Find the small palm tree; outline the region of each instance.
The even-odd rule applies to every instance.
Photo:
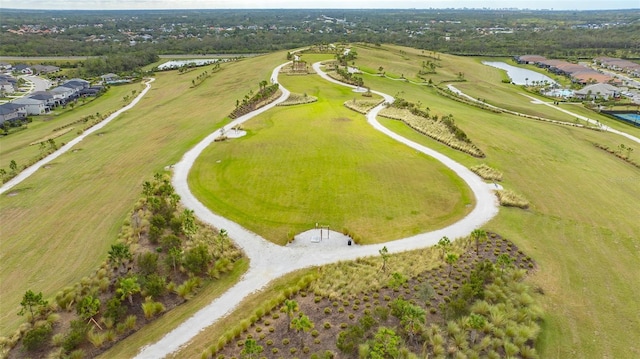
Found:
[[[290,327],[294,328],[294,329],[298,334],[300,331],[307,332],[314,327],[314,323],[309,319],[309,317],[301,313],[300,315],[292,320],[291,321]],[[300,336],[301,344],[301,348],[305,347],[304,346],[304,336]]]
[[[458,255],[454,253],[448,253],[446,256],[445,260],[449,265],[449,271],[448,275],[450,276],[452,271],[452,267],[454,263],[456,263],[458,259]]]
[[[476,254],[480,253],[479,252],[479,246],[480,242],[486,240],[486,232],[480,229],[476,229],[471,232],[471,237],[475,240],[476,248]]]

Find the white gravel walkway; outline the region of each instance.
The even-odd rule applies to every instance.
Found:
[[[134,107],[146,94],[150,90],[152,82],[156,79],[152,78],[145,83],[145,87],[132,102],[115,112],[99,123],[84,132],[79,136],[70,141],[54,152],[21,172],[9,181],[3,184],[0,188],[0,194],[4,193],[23,181],[34,173],[40,168],[57,158],[69,150],[88,136],[101,129],[122,113]]]
[[[349,246],[343,241],[342,245],[335,241],[324,241],[315,245],[308,245],[303,243],[282,247],[271,243],[234,222],[213,213],[196,199],[189,190],[187,180],[189,170],[201,152],[220,135],[220,130],[214,132],[184,155],[181,161],[174,166],[173,184],[185,207],[192,209],[200,219],[218,228],[223,228],[239,247],[243,249],[250,260],[250,267],[241,280],[228,291],[192,316],[157,342],[141,349],[136,358],[162,358],[176,351],[188,342],[201,331],[232,311],[244,297],[264,287],[271,281],[285,274],[301,268],[332,263],[339,261],[355,259],[359,257],[378,255],[378,251],[385,245],[391,253],[427,247],[436,244],[438,240],[444,236],[455,238],[466,236],[473,230],[483,225],[498,213],[498,203],[492,189],[493,184],[484,183],[479,177],[462,165],[439,153],[402,137],[383,127],[376,119],[377,113],[384,107],[380,104],[367,115],[368,121],[374,128],[399,141],[440,161],[459,175],[471,187],[476,199],[476,207],[463,219],[445,228],[403,239],[376,245]],[[230,128],[245,121],[285,100],[290,92],[281,86],[282,96],[271,104],[235,120],[226,127]],[[328,77],[320,68],[320,64],[316,63],[312,66],[318,74],[329,81],[345,85]],[[272,82],[277,82],[278,73],[283,64],[274,70],[271,78]],[[392,102],[394,98],[384,93],[375,92],[385,98],[387,102]]]

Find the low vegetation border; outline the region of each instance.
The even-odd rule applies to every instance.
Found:
[[[402,121],[410,127],[417,131],[442,143],[450,147],[469,154],[475,157],[484,158],[485,154],[467,138],[463,131],[458,128],[455,124],[452,115],[444,116],[439,120],[437,116],[431,117],[426,114],[419,113],[417,114],[409,108],[399,107],[393,104],[379,112],[379,116]],[[397,99],[396,102],[403,103],[403,99]]]
[[[26,292],[21,303],[22,309],[19,314],[27,317],[27,321],[9,338],[1,338],[3,354],[12,358],[41,357],[50,356],[95,357],[164,313],[192,298],[205,281],[215,281],[233,270],[243,256],[241,251],[230,241],[224,230],[217,230],[198,221],[191,210],[183,209],[178,204],[179,198],[170,183],[168,177],[157,174],[152,181],[144,182],[142,196],[125,222],[119,236],[119,242],[111,246],[107,260],[90,276],[83,278],[80,282],[58,291],[52,304],[31,290]]]
[[[446,355],[471,357],[478,356],[536,358],[535,342],[540,332],[541,311],[535,302],[536,290],[522,282],[527,272],[536,268],[535,263],[511,242],[496,234],[479,230],[470,237],[453,242],[444,237],[436,247],[392,256],[385,255],[384,248],[378,257],[320,267],[316,275],[308,276],[268,300],[226,332],[204,351],[200,357],[223,359],[248,357],[285,358],[307,357],[314,358],[409,357],[413,355],[442,357]]]

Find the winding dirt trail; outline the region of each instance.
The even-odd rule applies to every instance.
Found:
[[[221,134],[220,130],[214,132],[185,154],[181,161],[174,166],[173,184],[184,206],[193,210],[200,219],[218,228],[224,228],[237,245],[243,249],[250,260],[250,267],[238,283],[221,296],[199,311],[155,343],[141,349],[136,358],[162,358],[178,350],[201,331],[234,310],[243,298],[259,290],[275,279],[298,269],[368,256],[378,255],[378,251],[385,245],[391,253],[427,247],[436,244],[441,237],[457,238],[468,235],[471,231],[483,225],[498,213],[498,204],[493,192],[494,186],[482,181],[479,177],[462,165],[435,151],[395,134],[381,125],[375,118],[384,105],[379,105],[367,114],[368,122],[377,130],[394,139],[435,158],[454,171],[464,180],[474,193],[477,203],[472,212],[458,222],[438,230],[381,244],[372,245],[352,246],[285,247],[275,245],[236,223],[213,213],[194,197],[189,189],[187,180],[189,171],[201,152]],[[282,96],[269,105],[235,120],[226,127],[230,128],[272,108],[289,97],[289,91],[281,86]],[[312,66],[316,72],[325,79],[343,86],[355,87],[333,80],[322,71],[318,62]],[[275,83],[283,63],[274,70],[270,80]],[[385,98],[386,102],[393,102],[393,97],[379,92],[375,92]]]

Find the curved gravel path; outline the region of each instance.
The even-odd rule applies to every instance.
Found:
[[[83,132],[81,135],[75,138],[51,154],[22,171],[18,175],[2,185],[0,188],[0,194],[4,193],[23,181],[37,171],[41,167],[57,158],[69,150],[88,136],[101,129],[122,113],[134,107],[146,94],[150,90],[152,81],[155,81],[155,78],[149,78],[145,84],[145,87],[133,101],[124,107],[118,110],[99,123]]]
[[[378,251],[385,245],[391,253],[427,247],[437,243],[441,237],[457,238],[468,235],[472,230],[481,226],[495,216],[498,212],[498,202],[492,192],[493,186],[486,183],[464,166],[435,151],[404,138],[388,130],[377,122],[376,115],[384,107],[380,104],[367,115],[368,121],[373,127],[391,137],[413,148],[437,159],[457,173],[471,188],[476,198],[476,207],[463,219],[445,228],[382,244],[338,247],[333,246],[303,247],[283,247],[275,245],[236,223],[213,213],[195,198],[189,189],[187,179],[190,168],[203,150],[208,146],[221,134],[220,130],[214,132],[185,154],[181,161],[174,166],[173,184],[184,206],[193,210],[200,219],[218,228],[224,228],[237,245],[242,248],[250,259],[250,267],[241,280],[221,296],[202,309],[154,344],[142,348],[136,358],[162,358],[178,350],[201,331],[232,311],[243,298],[259,290],[278,277],[298,269],[366,256],[378,255]],[[274,102],[256,111],[234,120],[228,127],[230,128],[268,110],[286,99],[290,92],[281,86],[282,96]],[[316,62],[313,66],[318,74],[329,81],[345,85],[328,77]],[[273,70],[271,81],[277,82],[278,72],[286,63]],[[389,102],[393,102],[393,97],[375,91]]]

